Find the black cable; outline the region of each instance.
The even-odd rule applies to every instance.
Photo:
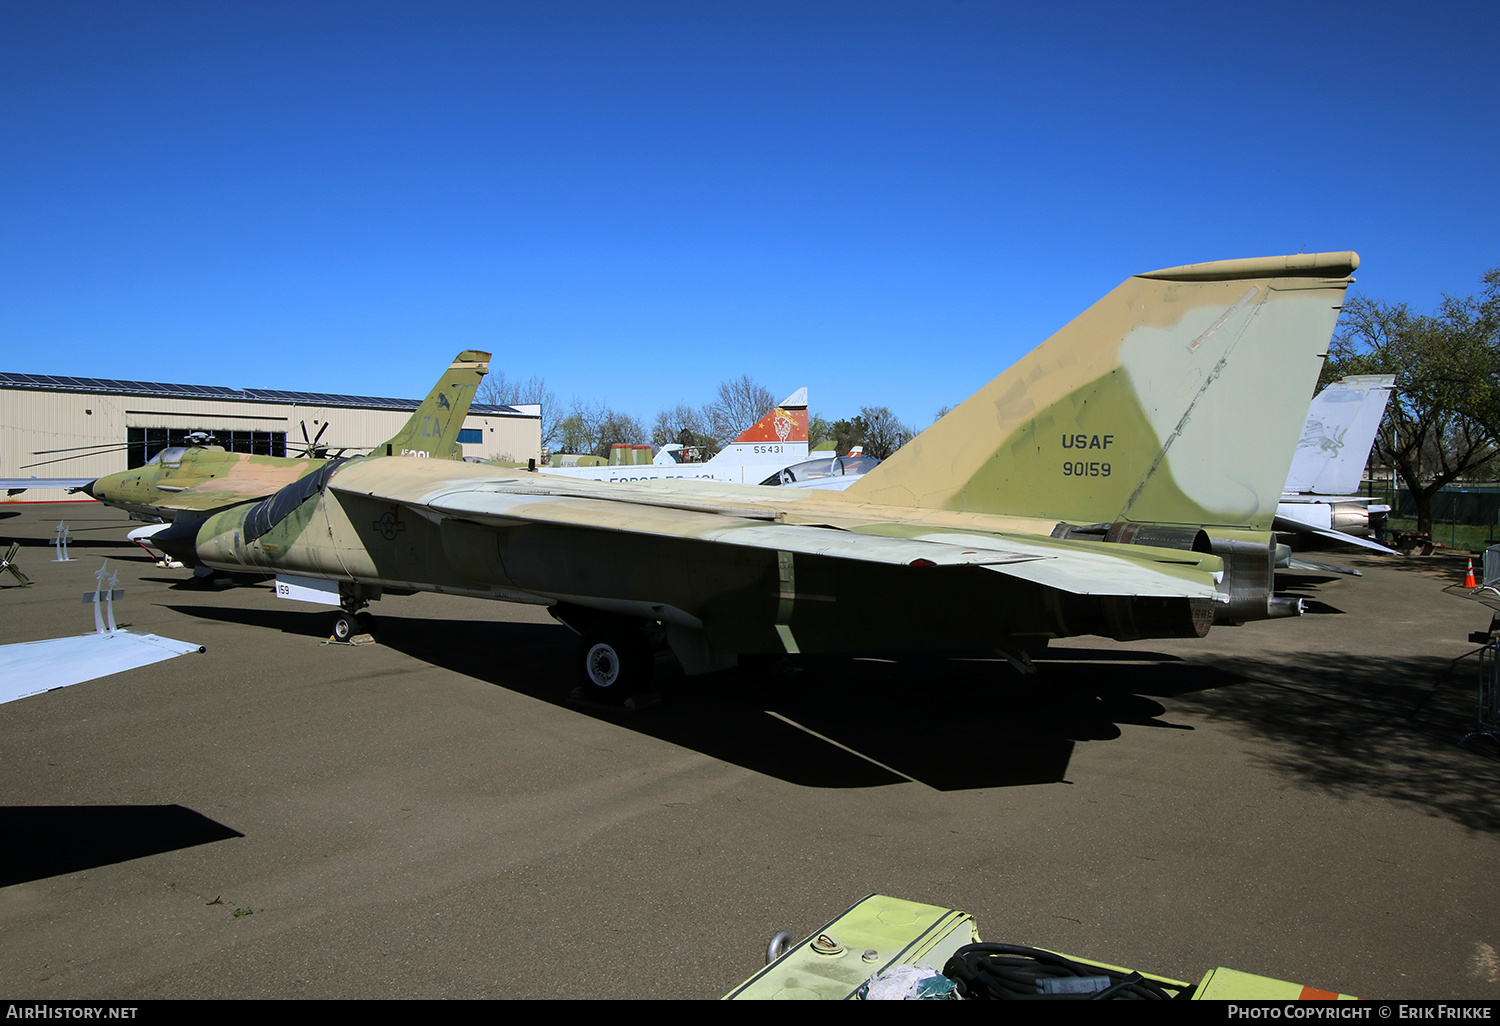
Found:
[[[1128,1000],[1169,1000],[1173,997],[1162,987],[1134,972],[1127,973],[1075,962],[1055,953],[1016,945],[980,943],[963,946],[944,965],[943,974],[954,981],[961,996],[968,999]],[[1093,992],[1073,993],[1044,993],[1041,981],[1047,979],[1105,977],[1109,986]]]

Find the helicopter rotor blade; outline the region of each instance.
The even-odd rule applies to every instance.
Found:
[[[88,445],[75,447],[33,451],[29,455],[48,455],[57,453],[74,452],[79,452],[83,450],[96,449],[101,449],[106,450],[120,447],[120,443],[96,443]]]
[[[81,458],[86,456],[106,454],[111,452],[128,450],[132,446],[128,445],[117,445],[110,449],[104,449],[88,453],[76,453],[72,455],[59,457],[54,459],[23,465],[17,469],[28,469]]]

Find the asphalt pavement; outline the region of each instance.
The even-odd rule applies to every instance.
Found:
[[[1364,571],[1364,577],[1298,571],[1282,583],[1310,601],[1305,617],[1213,630],[1205,640],[1122,644],[1090,638],[1057,642],[1029,677],[998,659],[817,659],[763,673],[684,678],[669,661],[658,666],[662,703],[640,711],[570,702],[574,637],[539,608],[423,594],[378,602],[379,643],[327,645],[328,611],[276,598],[265,583],[203,588],[125,541],[125,515],[91,504],[0,504],[0,554],[17,540],[30,588],[0,574],[0,644],[89,633],[93,612],[80,601],[104,561],[118,576],[120,626],[206,646],[207,650],[0,706],[0,998],[718,998],[757,970],[773,931],[805,935],[872,892],[970,911],[984,939],[1032,945],[1190,981],[1217,965],[1370,998],[1500,998],[1500,759],[1494,746],[1456,743],[1475,726],[1479,647],[1467,637],[1489,626],[1490,610],[1462,593],[1463,558],[1307,554]],[[71,562],[57,562],[52,542],[58,522],[69,525]]]

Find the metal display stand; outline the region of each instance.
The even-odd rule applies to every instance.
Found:
[[[1500,593],[1500,545],[1492,545],[1486,549],[1483,556],[1482,575],[1482,580],[1479,584],[1480,589],[1487,589]]]
[[[1479,653],[1478,728],[1464,736],[1459,743],[1463,744],[1482,738],[1500,746],[1500,651],[1495,628],[1500,625],[1500,614],[1492,622],[1490,631],[1471,634],[1470,641],[1483,643]]]

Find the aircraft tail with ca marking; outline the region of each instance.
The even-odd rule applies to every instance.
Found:
[[[470,408],[480,383],[487,372],[491,353],[476,351],[466,351],[459,354],[400,431],[389,440],[371,451],[371,455],[400,455],[444,459],[462,459],[462,449],[456,438]]]
[[[1076,525],[1152,524],[1268,533],[1347,286],[1359,259],[1352,251],[1210,262],[1132,276],[1009,369],[852,485],[845,494],[858,501],[1051,519]]]

